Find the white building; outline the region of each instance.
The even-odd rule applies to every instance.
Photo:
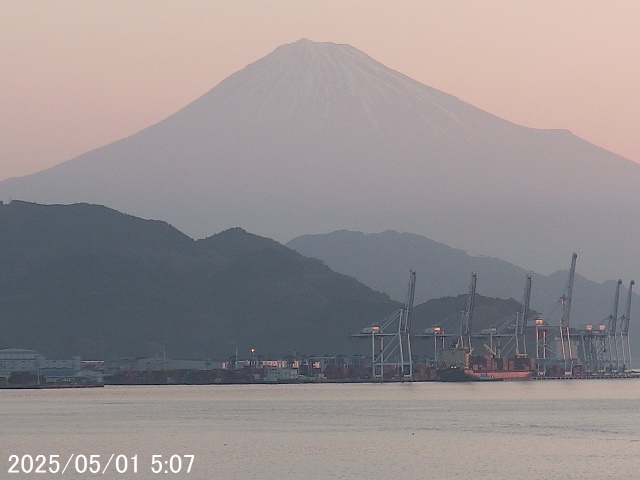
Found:
[[[268,367],[265,367],[265,380],[269,382],[288,381],[294,381],[298,379],[299,375],[297,368]]]
[[[0,372],[36,372],[40,369],[46,368],[46,358],[42,355],[33,350],[21,349],[4,349],[0,351]]]
[[[222,362],[207,360],[178,360],[159,357],[146,357],[148,358],[126,359],[128,358],[112,359],[105,361],[104,366],[105,374],[117,374],[126,371],[160,371],[183,370],[199,370],[203,371],[222,368]]]
[[[75,356],[70,359],[47,360],[45,356],[33,350],[23,349],[1,349],[0,354],[0,385],[7,385],[12,377],[25,375],[37,378],[36,382],[55,383],[102,383],[102,374],[90,375],[84,374],[80,356]]]

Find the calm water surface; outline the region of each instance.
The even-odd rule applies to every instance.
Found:
[[[109,387],[98,389],[25,391],[0,391],[0,450],[2,454],[1,478],[110,478],[131,479],[166,478],[215,479],[450,479],[461,478],[502,479],[640,479],[640,380],[595,380],[473,384],[446,384],[438,383],[213,386]],[[64,474],[8,474],[11,455],[60,455],[61,469],[72,454],[100,455],[101,469],[112,454],[129,456],[127,473],[118,474],[111,463],[104,475],[74,472],[75,455]],[[151,473],[153,455],[161,455],[162,469],[158,475]],[[188,458],[183,455],[195,455],[190,474],[185,473]],[[173,465],[163,463],[174,454],[181,455],[182,466],[174,456]],[[133,473],[133,455],[137,455],[137,473]],[[178,475],[170,473],[171,467],[183,469]]]

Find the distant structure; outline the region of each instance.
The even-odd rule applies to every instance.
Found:
[[[70,359],[58,360],[49,360],[43,355],[33,350],[23,349],[2,349],[0,353],[0,388],[17,388],[35,386],[78,385],[103,385],[103,375],[99,372],[84,369],[80,356],[75,356]]]
[[[459,333],[438,323],[415,336],[432,339],[433,357],[429,360],[431,368],[435,368],[438,378],[447,381],[455,381],[540,378],[599,378],[634,376],[631,370],[631,353],[629,337],[633,280],[630,281],[623,315],[618,316],[622,280],[617,280],[611,314],[596,326],[591,324],[582,329],[571,327],[571,310],[576,269],[577,254],[573,253],[565,289],[556,307],[560,307],[561,312],[558,324],[552,325],[538,313],[530,326],[531,274],[527,278],[521,309],[514,316],[478,332],[473,332],[473,311],[477,277],[473,272],[466,307],[462,314]],[[482,345],[489,355],[481,355],[474,351],[476,339],[483,339],[478,343]]]
[[[410,270],[408,289],[403,307],[379,324],[374,323],[351,336],[371,339],[371,349],[372,367],[371,378],[378,380],[384,380],[385,376],[413,379],[413,363],[411,349],[410,329],[414,303],[416,278],[416,270]]]

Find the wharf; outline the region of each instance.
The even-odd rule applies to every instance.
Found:
[[[629,373],[625,374],[602,374],[579,376],[539,376],[531,377],[530,380],[591,380],[614,379],[636,379],[640,378],[640,374],[636,373]]]
[[[37,385],[21,385],[5,386],[7,385],[0,386],[0,390],[11,390],[52,389],[67,389],[90,388],[99,388],[104,387],[104,384],[45,384]]]

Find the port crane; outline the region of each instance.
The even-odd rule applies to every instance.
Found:
[[[524,291],[521,309],[517,312],[510,316],[500,324],[494,327],[482,329],[479,333],[471,334],[475,338],[489,338],[489,344],[483,344],[488,353],[497,358],[507,355],[526,356],[527,352],[526,345],[526,333],[530,312],[530,301],[532,285],[531,275],[527,275]]]
[[[486,343],[483,343],[483,346],[493,357],[497,357],[498,355],[497,350],[495,350]]]
[[[625,310],[618,323],[618,307],[622,280],[617,280],[611,314],[597,326],[587,325],[585,330],[579,332],[582,345],[584,364],[589,366],[591,373],[603,373],[607,372],[616,373],[626,370],[627,353],[625,343],[625,338],[628,342],[628,323],[627,319],[630,312],[630,293],[628,296]],[[635,282],[631,281],[629,288],[630,292]],[[621,350],[623,359],[620,361]]]
[[[565,365],[565,371],[571,368],[573,356],[570,332],[570,314],[576,266],[577,255],[574,251],[572,255],[571,265],[567,283],[565,293],[561,298],[561,302],[563,307],[563,312],[561,317],[560,332],[561,348],[563,361]]]
[[[620,332],[621,340],[623,363],[623,367],[625,370],[631,366],[631,353],[629,337],[629,324],[631,311],[632,291],[635,281],[631,280],[629,284],[624,312],[621,318]]]
[[[527,282],[524,295],[523,308],[506,319],[499,325],[481,329],[480,332],[473,332],[475,303],[477,287],[477,274],[472,272],[465,308],[461,311],[459,333],[446,333],[443,326],[448,320],[439,323],[414,336],[429,338],[433,338],[434,362],[439,360],[439,350],[444,351],[445,347],[445,339],[450,337],[454,339],[454,348],[472,353],[474,348],[474,339],[480,339],[480,343],[489,354],[494,357],[501,357],[505,352],[526,353],[526,348],[524,337],[528,318],[530,314],[531,276],[527,274]],[[522,335],[521,347],[518,346],[518,335]],[[503,346],[503,338],[507,339]]]
[[[386,368],[393,367],[401,378],[409,379],[413,378],[413,367],[410,334],[414,303],[416,278],[416,270],[410,270],[408,289],[403,306],[380,323],[374,323],[351,336],[363,338],[370,337],[372,353],[372,378],[383,381]]]
[[[473,348],[471,341],[473,322],[473,318],[475,303],[477,279],[477,274],[472,271],[471,278],[471,282],[469,288],[469,293],[465,310],[462,312],[461,323],[461,330],[459,342],[459,348],[465,349],[470,353],[472,352]]]
[[[491,348],[487,350],[494,356],[500,357],[504,354],[514,354],[518,356],[527,354],[526,341],[526,333],[530,311],[530,302],[532,287],[532,276],[527,273],[521,309],[492,331],[491,339]],[[498,344],[495,348],[495,353],[493,353],[493,339],[495,336],[498,340]],[[501,338],[508,338],[503,347],[501,344]],[[479,334],[487,333],[483,330]],[[513,328],[513,333],[508,332]]]
[[[615,290],[613,307],[612,308],[612,312],[608,318],[608,325],[607,332],[609,360],[609,364],[617,371],[619,370],[619,357],[617,337],[618,337],[617,327],[620,290],[620,286],[622,285],[622,281],[620,278],[617,282]],[[613,359],[615,353],[615,364]]]
[[[547,317],[551,317],[559,306],[561,310],[559,326],[555,326],[539,315],[534,319],[535,333],[535,357],[537,361],[540,375],[544,373],[549,365],[563,366],[565,374],[573,367],[573,349],[570,325],[570,317],[576,266],[577,254],[572,253],[571,264],[564,291],[552,312],[548,313]]]
[[[516,354],[526,354],[526,335],[527,325],[530,307],[530,302],[532,283],[532,277],[529,273],[526,277],[526,281],[522,304],[522,309],[517,318],[515,335],[516,347]]]

